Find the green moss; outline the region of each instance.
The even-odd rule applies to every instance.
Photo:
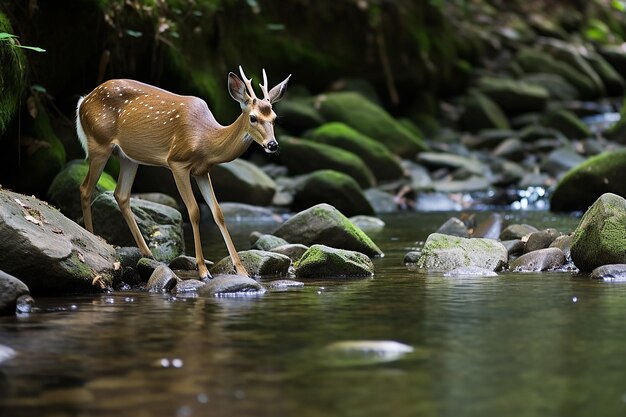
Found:
[[[486,76],[480,79],[478,85],[479,90],[484,94],[490,97],[505,113],[513,115],[528,112],[542,111],[546,104],[549,97],[549,92],[542,87],[511,79]]]
[[[374,267],[369,257],[361,253],[357,252],[333,248],[322,245],[313,245],[306,251],[296,265],[296,276],[303,278],[345,278],[368,277],[373,274]]]
[[[26,62],[22,50],[13,46],[15,41],[11,39],[0,41],[0,82],[0,136],[5,132],[9,124],[17,112],[25,85]],[[13,30],[7,16],[0,11],[0,32],[13,33]]]
[[[554,128],[558,130],[568,137],[568,138],[575,139],[587,138],[593,136],[589,128],[580,118],[570,111],[565,109],[561,109],[547,115],[542,124],[545,126]]]

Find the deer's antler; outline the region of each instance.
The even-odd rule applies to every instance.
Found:
[[[251,83],[252,79],[248,79],[245,74],[241,65],[240,64],[239,69],[240,73],[245,84],[248,92],[248,94],[251,99],[257,99],[255,92]]]
[[[263,78],[263,84],[259,84],[260,87],[264,95],[264,99],[268,100],[269,101],[270,100],[268,90],[268,82],[266,73],[265,69],[262,70]]]

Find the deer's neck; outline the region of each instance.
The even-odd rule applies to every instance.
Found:
[[[219,126],[209,139],[211,143],[212,155],[209,155],[210,160],[215,164],[223,163],[231,161],[242,155],[249,147],[253,140],[247,134],[245,128],[246,115],[242,113],[231,125],[225,126]]]

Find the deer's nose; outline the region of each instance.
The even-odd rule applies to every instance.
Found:
[[[272,140],[267,145],[267,147],[268,151],[272,152],[276,152],[278,150],[279,146],[277,142],[278,141]]]

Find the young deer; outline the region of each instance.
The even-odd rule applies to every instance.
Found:
[[[88,173],[80,188],[82,209],[85,228],[93,233],[91,203],[93,190],[111,153],[115,152],[120,161],[120,172],[114,195],[124,218],[142,254],[151,257],[151,252],[141,234],[130,208],[129,201],[132,184],[139,164],[165,166],[172,171],[177,187],[188,211],[193,231],[196,261],[200,278],[210,277],[204,261],[199,231],[200,212],[192,190],[190,176],[194,177],[202,195],[206,201],[222,234],[237,274],[248,275],[242,264],[226,227],[223,215],[216,199],[209,174],[213,165],[234,160],[247,150],[253,140],[262,146],[267,153],[277,152],[278,147],[273,128],[276,116],[271,105],[283,97],[290,76],[268,91],[266,73],[263,69],[262,99],[257,98],[251,83],[239,66],[242,79],[231,72],[228,77],[228,89],[231,97],[240,103],[242,114],[229,126],[219,125],[203,99],[190,96],[181,96],[137,81],[120,79],[107,81],[79,100],[77,107],[77,134],[86,153],[89,165]]]

